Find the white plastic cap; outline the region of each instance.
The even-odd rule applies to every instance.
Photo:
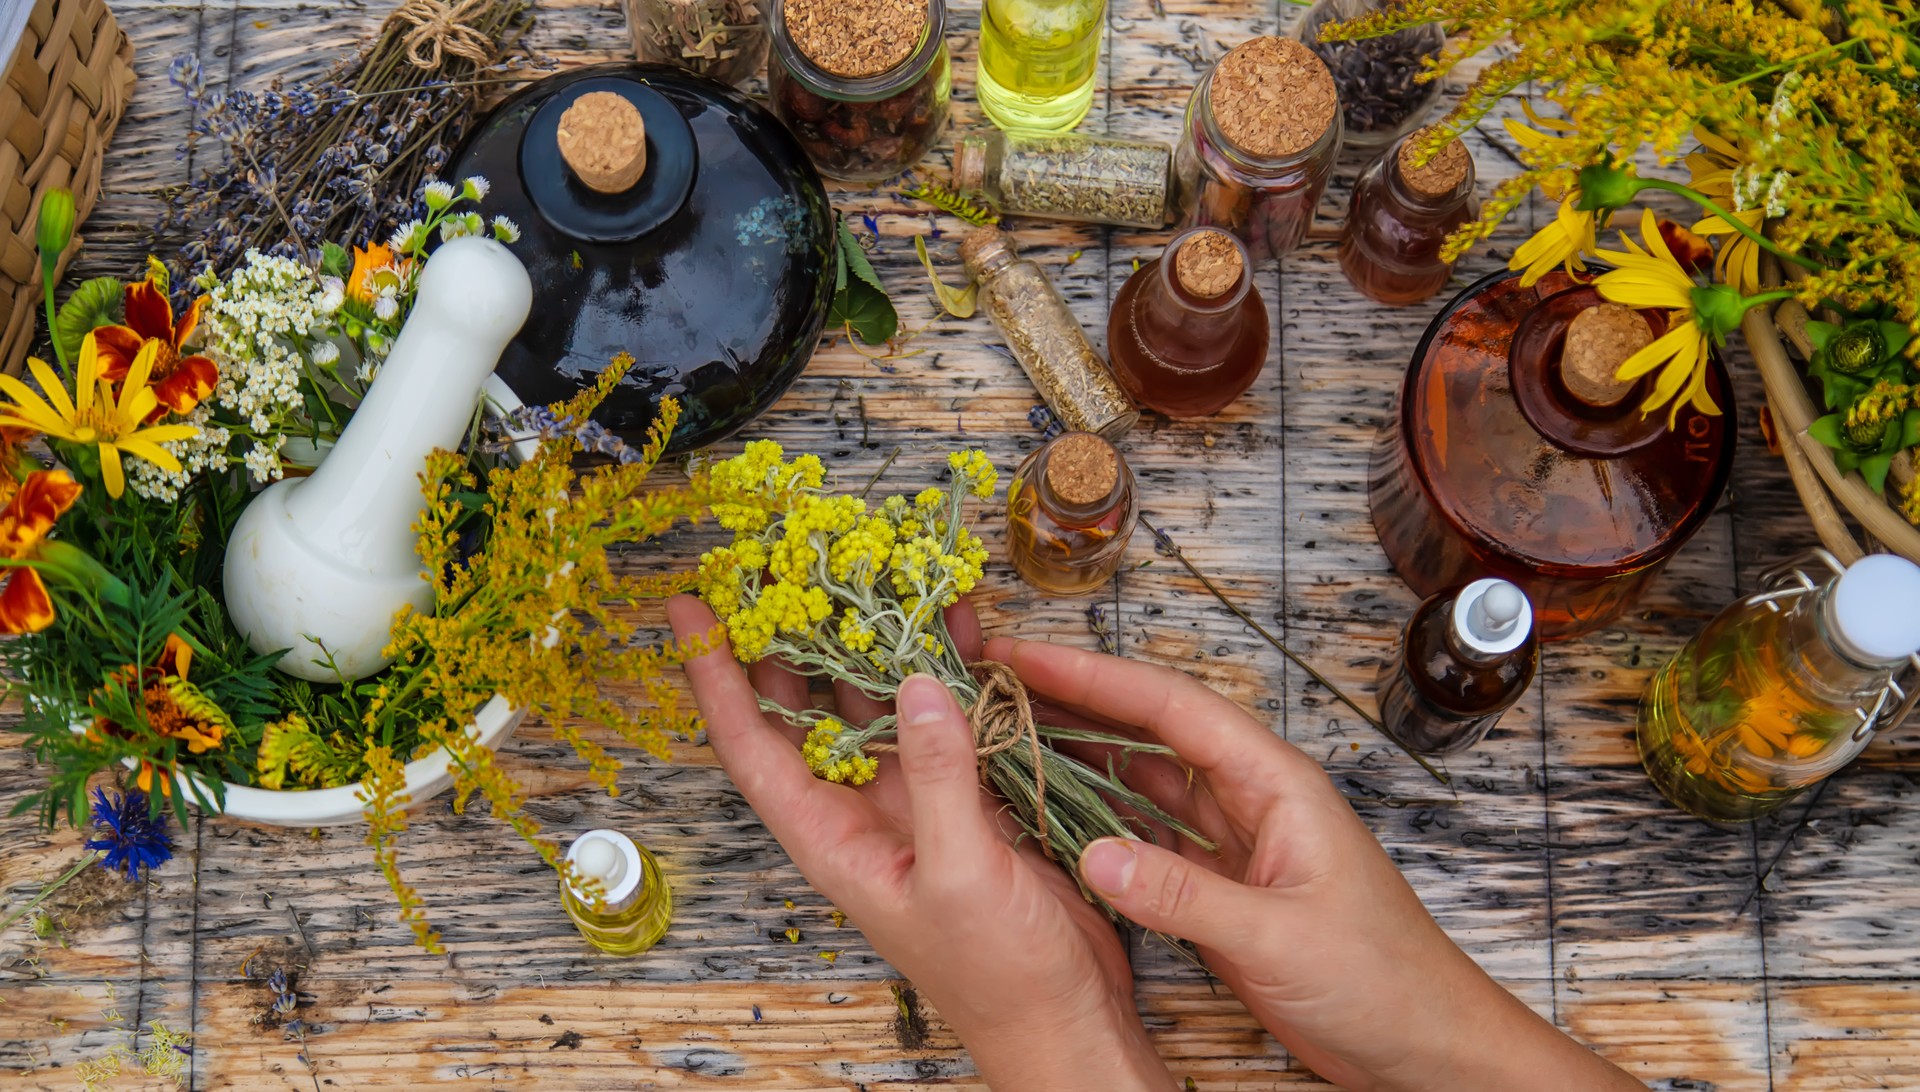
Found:
[[[1515,585],[1504,580],[1485,578],[1467,585],[1456,597],[1453,610],[1453,623],[1456,637],[1465,648],[1482,655],[1503,655],[1521,647],[1532,632],[1533,622],[1531,605],[1524,593]]]
[[[1903,558],[1889,554],[1873,554],[1854,562],[1836,582],[1830,594],[1835,638],[1866,663],[1897,664],[1920,650],[1920,568]]]
[[[584,833],[575,840],[567,854],[567,859],[582,877],[600,880],[603,890],[603,898],[611,908],[633,898],[643,874],[643,867],[638,848],[632,840],[617,831],[600,829]],[[584,899],[586,895],[575,886],[574,894]]]

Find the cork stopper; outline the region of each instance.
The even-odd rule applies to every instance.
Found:
[[[646,167],[645,124],[637,108],[622,95],[603,91],[584,94],[565,110],[558,122],[557,145],[562,159],[583,184],[600,193],[615,194],[627,191],[639,180]]]
[[[927,0],[784,0],[782,9],[787,33],[801,54],[828,73],[842,78],[863,79],[881,75],[901,65],[916,49],[929,18]]]
[[[1428,127],[1416,131],[1400,144],[1397,163],[1402,178],[1410,189],[1422,196],[1430,198],[1443,197],[1455,191],[1469,177],[1473,166],[1471,156],[1462,142],[1456,138],[1445,144],[1432,159],[1422,166],[1415,166],[1418,155],[1432,130]]]
[[[1212,73],[1209,96],[1212,115],[1225,138],[1244,153],[1263,158],[1295,156],[1311,147],[1332,125],[1339,105],[1334,80],[1324,62],[1301,42],[1264,35],[1240,44],[1223,57]]]
[[[1568,327],[1560,365],[1562,381],[1575,397],[1594,406],[1612,406],[1624,400],[1636,385],[1616,378],[1617,369],[1633,354],[1655,340],[1644,318],[1631,308],[1617,303],[1602,302],[1577,314]]]
[[[1206,229],[1190,235],[1177,252],[1174,262],[1176,277],[1181,287],[1199,299],[1211,299],[1227,294],[1239,281],[1245,268],[1242,253],[1232,237],[1216,229]]]
[[[1099,504],[1111,495],[1119,479],[1120,461],[1118,453],[1107,441],[1092,433],[1072,432],[1055,439],[1047,459],[1046,482],[1051,492],[1065,504],[1075,508],[1084,508]]]
[[[989,270],[1004,261],[1017,257],[1017,250],[1011,237],[1005,232],[993,227],[980,227],[968,233],[959,245],[959,255],[964,266],[971,279],[978,280]]]

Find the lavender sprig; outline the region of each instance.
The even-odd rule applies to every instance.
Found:
[[[578,420],[571,416],[557,414],[548,406],[522,406],[506,415],[494,428],[503,433],[511,440],[525,439],[529,433],[537,434],[541,440],[569,439],[580,444],[585,453],[603,456],[623,465],[643,460],[642,450],[629,445],[601,424],[590,419]]]

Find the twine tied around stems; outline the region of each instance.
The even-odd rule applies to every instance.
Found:
[[[1047,827],[1046,784],[1043,747],[1027,689],[1009,665],[995,661],[979,661],[968,666],[980,683],[980,692],[967,714],[974,733],[976,750],[984,781],[988,759],[1025,745],[1031,752],[1035,784],[1036,814],[1035,833],[1042,845],[1046,845]]]
[[[464,21],[484,13],[494,0],[460,0],[451,4],[444,0],[407,0],[390,18],[413,26],[402,39],[410,63],[423,70],[436,70],[442,67],[446,53],[470,61],[477,67],[484,68],[495,60],[493,39]]]

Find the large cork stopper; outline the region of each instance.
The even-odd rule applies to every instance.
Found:
[[[1076,432],[1066,434],[1055,441],[1047,460],[1046,480],[1049,489],[1064,503],[1077,509],[1097,505],[1111,495],[1119,479],[1120,463],[1118,454],[1108,442],[1095,434]]]
[[[646,167],[645,125],[639,110],[622,95],[603,91],[584,94],[565,110],[558,123],[557,144],[561,157],[582,183],[599,193],[614,194],[625,192],[639,180]]]
[[[1602,302],[1575,315],[1568,328],[1560,366],[1563,383],[1576,398],[1595,406],[1612,406],[1624,400],[1635,387],[1634,381],[1623,381],[1615,377],[1620,365],[1655,339],[1644,318],[1631,308],[1617,303]]]
[[[1227,140],[1244,152],[1264,159],[1296,156],[1313,146],[1333,123],[1339,103],[1334,80],[1325,63],[1301,42],[1265,35],[1240,44],[1221,59],[1210,77],[1209,104],[1216,123]]]
[[[1203,300],[1213,299],[1226,294],[1238,284],[1244,269],[1242,253],[1232,237],[1216,229],[1207,229],[1195,233],[1181,245],[1174,262],[1176,278],[1181,287],[1194,296]]]

